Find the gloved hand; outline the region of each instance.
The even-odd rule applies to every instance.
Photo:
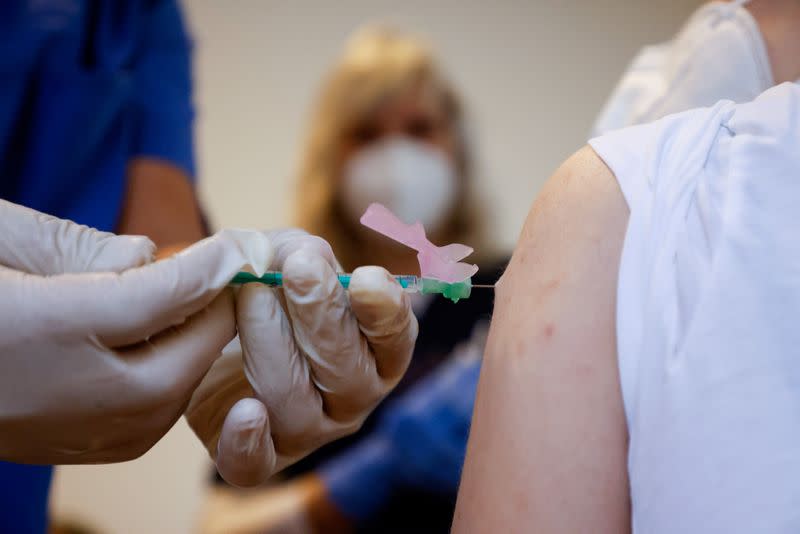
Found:
[[[150,264],[155,246],[144,237],[113,236],[0,200],[0,426],[0,459],[30,463],[97,463],[129,460],[143,454],[171,427],[183,411],[194,389],[235,332],[232,293],[221,291],[236,272],[248,265],[264,267],[270,246],[261,233],[227,231],[200,242],[170,259]]]
[[[455,496],[463,464],[480,368],[480,360],[485,344],[485,332],[483,328],[470,342],[459,347],[447,362],[386,406],[373,435],[323,466],[320,473],[333,503],[346,515],[352,519],[362,521],[368,518],[388,500],[395,488],[416,488],[430,492]]]
[[[356,431],[372,408],[396,385],[409,363],[418,329],[407,295],[383,268],[363,267],[354,271],[348,292],[343,289],[336,276],[337,263],[327,242],[294,229],[267,234],[275,252],[269,270],[282,270],[284,289],[273,289],[255,283],[242,286],[236,298],[236,314],[242,350],[229,350],[213,367],[196,392],[186,412],[188,421],[215,459],[218,471],[230,483],[243,486],[259,484],[271,475],[329,441]]]

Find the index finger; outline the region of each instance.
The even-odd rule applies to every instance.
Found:
[[[351,307],[375,359],[379,375],[392,386],[397,383],[407,368],[413,352],[418,332],[418,322],[412,311],[408,296],[388,271],[380,267],[368,266],[355,269],[350,281],[350,299]]]
[[[296,342],[308,360],[314,383],[322,396],[326,414],[336,421],[348,422],[360,417],[380,399],[388,388],[378,372],[367,338],[361,332],[357,318],[351,309],[348,297],[331,265],[320,256],[307,249],[301,249],[289,255],[283,266],[284,294]]]

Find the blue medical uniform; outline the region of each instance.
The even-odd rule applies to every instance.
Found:
[[[44,212],[104,230],[114,231],[120,216],[126,184],[126,166],[133,157],[144,156],[167,160],[194,176],[190,63],[190,43],[175,0],[2,0],[0,8],[0,197]],[[47,500],[52,470],[50,466],[26,466],[0,462],[0,533],[44,533],[47,528]]]

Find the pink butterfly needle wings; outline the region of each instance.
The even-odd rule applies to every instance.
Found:
[[[403,222],[384,206],[378,203],[374,203],[369,206],[360,220],[363,225],[417,251],[417,256],[420,266],[421,277],[431,278],[450,283],[456,283],[464,281],[474,275],[478,270],[477,265],[459,262],[474,252],[472,248],[462,244],[455,243],[439,247],[430,242],[427,238],[423,227],[419,222],[409,225]]]

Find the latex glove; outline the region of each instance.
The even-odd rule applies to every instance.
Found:
[[[327,242],[296,230],[268,233],[275,254],[269,269],[283,271],[283,289],[273,289],[257,284],[243,285],[236,298],[236,313],[242,351],[230,350],[212,369],[195,394],[187,410],[187,418],[216,461],[218,471],[230,484],[252,486],[331,440],[356,431],[373,407],[396,385],[410,361],[418,329],[407,295],[385,270],[373,266],[356,269],[346,292],[336,277],[337,264]]]
[[[183,411],[195,387],[235,333],[232,293],[220,293],[235,273],[248,264],[263,264],[270,248],[261,233],[227,231],[200,242],[168,260],[149,264],[155,246],[144,237],[113,236],[0,200],[0,414],[0,459],[31,463],[94,463],[130,460],[144,453],[170,428]]]
[[[399,488],[415,488],[430,492],[455,496],[464,460],[472,412],[480,369],[480,360],[485,344],[485,331],[482,327],[480,332],[468,343],[459,347],[448,361],[388,405],[384,409],[374,434],[321,468],[320,474],[328,489],[329,496],[338,509],[352,519],[362,521],[367,519],[388,501],[394,491]]]

